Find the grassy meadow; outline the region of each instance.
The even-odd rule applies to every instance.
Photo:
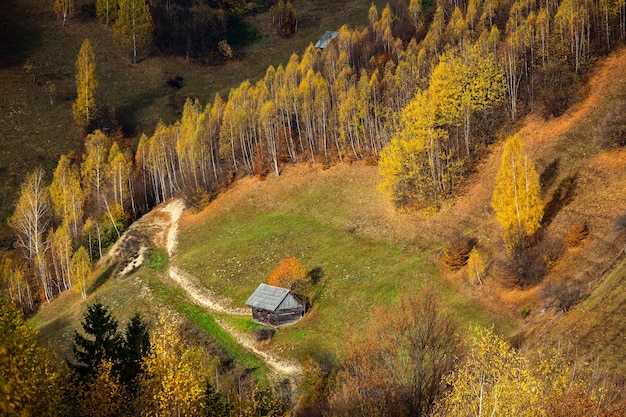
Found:
[[[117,321],[119,330],[123,330],[127,322],[136,312],[140,313],[153,329],[158,323],[160,314],[165,314],[178,320],[178,328],[185,340],[200,344],[226,362],[232,360],[253,373],[258,381],[263,384],[267,383],[268,367],[264,362],[244,349],[225,331],[216,322],[217,317],[212,316],[200,307],[190,304],[182,289],[168,281],[165,275],[167,271],[163,268],[155,270],[146,265],[135,274],[124,278],[111,277],[111,273],[118,264],[114,264],[94,274],[90,283],[87,299],[83,300],[78,291],[67,291],[51,303],[43,306],[37,314],[30,321],[33,326],[39,330],[39,339],[48,343],[52,343],[61,358],[72,358],[72,345],[75,331],[82,332],[81,324],[88,305],[99,302],[106,306]],[[240,319],[237,327],[243,331],[260,327],[250,320]]]
[[[397,305],[399,295],[415,295],[424,285],[432,285],[437,289],[446,308],[462,322],[489,325],[495,322],[499,331],[509,331],[511,324],[508,318],[496,317],[480,304],[461,293],[457,287],[443,277],[439,270],[437,243],[424,241],[416,245],[411,223],[418,222],[420,216],[396,215],[376,191],[376,168],[362,164],[350,166],[336,166],[325,171],[304,167],[293,168],[281,177],[264,180],[246,179],[219,197],[202,212],[188,217],[183,221],[178,252],[173,260],[218,295],[226,297],[234,307],[241,307],[260,283],[266,282],[270,273],[284,257],[295,256],[319,280],[307,290],[314,306],[300,322],[280,329],[273,338],[273,349],[300,357],[305,354],[320,355],[340,352],[345,344],[363,335],[366,327],[377,307]],[[387,235],[383,230],[395,230]]]

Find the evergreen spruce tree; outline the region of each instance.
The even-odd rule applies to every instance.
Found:
[[[107,360],[114,363],[118,361],[120,357],[120,353],[123,341],[118,331],[118,323],[111,315],[107,308],[97,301],[96,303],[88,306],[84,320],[81,324],[83,329],[84,335],[76,331],[74,337],[73,352],[77,362],[71,365],[76,371],[81,379],[85,380],[96,373],[103,361]]]
[[[137,378],[142,370],[144,359],[150,351],[150,336],[148,326],[143,320],[140,314],[136,313],[130,320],[127,325],[124,334],[124,338],[122,342],[120,361],[118,365],[118,369],[120,380],[130,392],[135,392],[137,385]]]

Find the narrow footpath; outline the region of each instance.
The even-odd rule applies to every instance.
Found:
[[[185,207],[183,200],[175,199],[158,208],[157,217],[164,222],[163,226],[166,231],[164,245],[170,259],[170,265],[168,273],[170,279],[178,284],[187,294],[191,301],[211,312],[228,315],[245,316],[251,314],[247,308],[234,308],[226,305],[207,288],[201,285],[197,279],[187,272],[178,267],[175,263],[174,257],[178,241],[178,224]],[[248,336],[238,332],[219,319],[218,324],[234,338],[241,346],[261,359],[281,378],[295,382],[302,376],[302,370],[300,364],[294,361],[284,359],[258,347],[255,341]]]

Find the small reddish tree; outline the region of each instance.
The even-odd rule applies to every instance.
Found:
[[[270,285],[292,289],[305,286],[310,282],[311,278],[302,264],[294,257],[289,257],[283,259],[278,267],[273,270],[270,275],[269,280]]]

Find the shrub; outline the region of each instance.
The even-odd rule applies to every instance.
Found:
[[[468,240],[462,237],[457,237],[445,247],[444,246],[441,261],[450,271],[457,271],[467,264],[472,246]]]
[[[583,294],[581,290],[577,288],[576,282],[571,283],[563,282],[559,282],[552,280],[547,282],[546,282],[541,291],[541,295],[544,300],[546,307],[555,307],[563,312],[566,312],[581,299]]]
[[[622,147],[626,146],[626,115],[623,110],[623,106],[616,106],[615,108],[607,109],[608,113],[604,119],[596,127],[596,134],[595,136],[599,138],[599,142],[601,146],[607,149],[611,149],[617,147]]]
[[[562,240],[558,239],[550,238],[542,240],[534,250],[536,253],[541,254],[542,261],[546,272],[554,268],[558,263],[562,257],[565,252],[566,248]]]
[[[566,235],[565,239],[565,243],[567,247],[571,248],[579,246],[582,242],[588,235],[589,231],[587,225],[580,223],[576,223],[570,227]]]
[[[330,414],[344,416],[368,415],[395,416],[433,416],[437,400],[445,395],[447,386],[442,381],[443,376],[453,371],[458,358],[463,352],[461,328],[455,319],[449,315],[433,289],[426,286],[416,298],[409,294],[400,299],[399,308],[391,312],[381,309],[372,312],[370,324],[364,335],[355,341],[346,340],[346,354],[343,360],[343,372],[338,375],[337,388],[333,389],[329,397]]]
[[[530,314],[530,310],[529,308],[524,306],[524,307],[521,308],[520,313],[521,317],[524,319],[526,319]]]
[[[164,251],[155,249],[150,249],[146,254],[147,265],[149,269],[156,271],[161,271],[165,270],[168,264],[168,256]]]
[[[302,265],[295,257],[289,257],[282,260],[279,266],[271,272],[268,282],[270,285],[293,289],[297,287],[303,287],[309,284],[311,280],[311,278],[304,267]]]
[[[510,253],[507,253],[505,258],[500,261],[503,284],[515,287],[523,288],[527,288],[538,283],[545,276],[546,270],[546,262],[547,256],[541,249],[536,246],[532,246],[526,239],[519,242],[511,248]]]
[[[261,342],[270,340],[273,336],[275,332],[276,331],[272,328],[266,327],[263,327],[256,329],[253,331],[255,338],[257,342]]]
[[[614,227],[615,232],[621,235],[622,234],[626,233],[626,213],[625,213],[621,215],[615,220]]]
[[[226,59],[231,59],[233,56],[233,52],[231,47],[227,41],[225,40],[221,40],[218,44],[218,50],[221,56]]]

